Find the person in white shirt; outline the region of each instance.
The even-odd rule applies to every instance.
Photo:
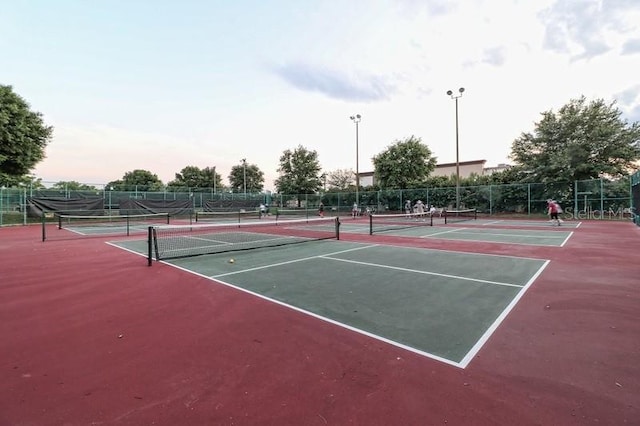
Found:
[[[423,217],[422,216],[424,213],[424,207],[425,207],[422,201],[420,200],[416,201],[415,210],[419,217]]]
[[[412,211],[411,200],[406,200],[404,208],[405,208],[405,212],[408,217],[410,215]]]

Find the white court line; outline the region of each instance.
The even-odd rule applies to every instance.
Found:
[[[459,368],[465,368],[460,363],[451,360],[401,343],[335,320],[295,306],[230,283],[220,280],[216,277],[211,277],[177,265],[163,261],[160,262],[166,265],[200,277],[214,281],[221,284],[279,305],[310,316],[323,321],[357,333],[422,356]],[[335,253],[335,254],[378,246],[378,244],[344,250]],[[296,260],[299,261],[317,258],[321,256],[313,256],[306,258]],[[293,262],[284,262],[279,264],[294,263]],[[232,274],[224,274],[218,276],[230,275]],[[252,268],[256,270],[262,268]]]
[[[347,249],[331,253],[324,255],[316,255],[273,264],[266,265],[258,267],[241,270],[217,275],[210,276],[210,278],[215,278],[238,274],[241,273],[270,268],[299,262],[320,258],[324,256],[333,255],[359,250],[370,248],[378,246],[378,243],[373,245],[369,245]]]
[[[564,246],[568,241],[573,234],[573,231],[572,231],[561,244],[560,247],[564,247]]]
[[[464,369],[478,352],[532,284],[549,262],[547,259],[544,264],[532,278],[523,286],[510,284],[509,286],[522,287],[516,296],[489,328],[460,362],[454,361],[401,343],[320,315],[283,302],[218,279],[217,277],[280,265],[318,258],[324,258],[332,260],[342,260],[328,257],[332,255],[380,246],[378,243],[334,252],[318,256],[314,256],[257,268],[253,268],[242,271],[214,276],[208,276],[166,261],[159,261],[166,265],[203,278],[208,279],[229,287],[288,308],[342,328],[361,334],[413,353],[459,368]],[[143,253],[134,251],[114,243],[108,242],[109,245],[146,257]],[[498,257],[514,257],[479,253],[476,255]],[[429,251],[434,251],[458,253],[454,251],[447,250],[427,249]],[[515,257],[520,259],[530,259],[525,257]],[[534,261],[539,259],[529,258]]]
[[[263,299],[277,304],[328,323],[377,340],[419,355],[459,368],[465,368],[460,363],[401,343],[370,332],[338,321],[295,306],[266,296],[238,286],[216,279],[216,282]],[[203,275],[190,270],[171,264],[169,265],[193,274],[209,279],[213,280],[214,278]]]
[[[541,236],[541,235],[513,234],[505,233],[483,232],[473,232],[477,230],[466,228],[468,232],[462,231],[458,233],[464,234],[484,236],[484,235],[493,236],[517,237],[528,238],[551,238],[549,239],[558,238],[563,238],[562,236],[550,235],[545,235]]]
[[[446,231],[438,232],[427,235],[426,236],[420,238],[432,237],[430,236],[445,234],[463,230],[467,228],[455,228]]]
[[[478,239],[460,238],[450,239],[442,238],[448,241],[455,241],[460,242],[458,241],[470,242],[494,244],[522,245],[528,246],[549,247],[561,247],[556,244],[543,244],[535,242],[530,243],[524,242],[500,241]],[[429,238],[427,236],[420,238]],[[477,254],[482,254],[480,253],[474,253]]]
[[[337,261],[381,268],[421,274],[437,276],[455,279],[475,282],[496,285],[521,288],[523,285],[486,280],[453,275],[412,269],[379,264],[336,258],[330,257],[330,255],[323,255],[318,257]]]
[[[548,265],[551,261],[547,260],[523,287],[521,291],[515,296],[509,304],[497,318],[460,362],[459,366],[464,369],[471,361],[484,345],[495,331],[500,325],[533,283]]]
[[[449,241],[462,241],[477,242],[497,244],[522,245],[546,247],[562,247],[568,240],[572,236],[573,232],[570,232],[569,236],[567,236],[561,245],[553,244],[543,244],[534,242],[532,243],[523,242],[501,241],[496,241],[483,239],[459,238],[449,239]],[[475,232],[463,232],[466,230],[472,230],[469,228],[456,228],[454,230],[419,236],[419,238],[427,239],[439,235],[454,232],[464,235],[464,234],[478,236],[478,237],[487,236],[504,236],[513,237],[536,238],[556,238],[554,237],[550,237],[530,236],[518,234],[498,234],[482,232],[483,233]]]

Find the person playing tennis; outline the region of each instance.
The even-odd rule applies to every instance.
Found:
[[[558,214],[559,213],[558,204],[551,199],[548,199],[547,202],[548,214],[550,218],[550,222],[553,223],[555,222],[559,227],[561,223]]]
[[[415,211],[418,215],[419,217],[423,217],[424,213],[424,207],[425,209],[424,203],[420,200],[419,199],[416,203],[415,207]]]

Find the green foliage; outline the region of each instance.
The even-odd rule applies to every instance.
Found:
[[[162,182],[158,177],[158,176],[149,171],[138,169],[125,173],[122,179],[110,182],[105,187],[111,190],[126,191],[132,191],[136,190],[141,191],[161,191],[165,188]]]
[[[289,150],[285,150],[280,158],[280,165],[278,170],[280,177],[275,180],[275,185],[279,193],[284,194],[313,194],[317,192],[321,189],[324,182],[320,175],[320,169],[317,151],[310,151],[300,145],[293,151]]]
[[[556,113],[549,111],[543,113],[541,122],[537,123],[533,133],[524,133],[513,142],[511,157],[524,171],[530,172],[530,181],[543,182],[563,181],[570,185],[572,181],[608,177],[615,178],[628,175],[633,167],[633,162],[640,159],[640,128],[636,122],[630,125],[621,119],[621,112],[615,107],[615,103],[607,104],[600,99],[587,103],[585,96],[578,99],[572,100]]]
[[[59,181],[52,186],[52,189],[56,189],[72,191],[83,190],[96,190],[96,187],[91,185],[83,184],[76,181]]]
[[[501,184],[520,183],[531,182],[532,174],[526,170],[520,165],[516,165],[503,170],[499,171],[487,176],[488,179],[487,184]]]
[[[167,185],[167,190],[176,190],[180,188],[188,188],[189,190],[216,189],[216,192],[224,190],[223,188],[220,175],[215,171],[215,167],[211,168],[207,167],[203,169],[193,166],[187,166],[180,171],[180,173],[175,173],[175,179],[169,182]]]
[[[37,178],[32,175],[10,176],[6,175],[4,178],[0,177],[0,187],[3,186],[8,188],[15,187],[27,187],[31,189],[43,189],[46,187],[42,182],[42,178]]]
[[[27,102],[13,91],[11,86],[0,85],[0,184],[9,186],[19,182],[19,178],[25,175],[45,157],[45,148],[52,136],[53,128],[44,124],[41,113],[31,111]]]
[[[233,166],[228,177],[231,191],[235,193],[245,193],[245,181],[246,183],[246,193],[261,193],[264,187],[264,173],[254,164],[247,164],[245,159],[243,160],[241,165]]]
[[[425,145],[421,143],[421,139],[414,136],[401,140],[397,140],[388,148],[373,158],[376,179],[381,188],[391,189],[412,188],[420,185],[431,172],[435,169],[436,163],[436,159],[432,155],[431,150]]]

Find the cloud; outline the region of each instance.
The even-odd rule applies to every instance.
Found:
[[[622,48],[622,54],[625,55],[629,55],[633,54],[640,53],[640,38],[636,38],[638,39],[632,39],[625,42]]]
[[[614,98],[615,98],[620,107],[623,112],[623,117],[627,119],[630,123],[636,122],[640,122],[640,84],[637,84],[626,89],[619,93],[615,94]]]
[[[425,10],[429,16],[441,16],[445,15],[457,7],[455,3],[450,0],[396,0],[396,5],[403,15],[408,16],[416,16],[420,11]]]
[[[495,47],[493,48],[485,49],[483,55],[482,62],[495,66],[502,66],[505,62],[505,49],[502,47]]]
[[[625,113],[624,116],[628,119],[629,123],[633,123],[637,122],[640,123],[640,104],[636,105],[636,106]]]
[[[638,12],[640,8],[639,3],[634,0],[604,0],[600,2],[585,2],[581,0],[559,0],[550,7],[540,12],[538,16],[545,26],[543,47],[552,51],[563,54],[572,54],[572,60],[589,59],[602,55],[615,48],[611,39],[612,34],[618,37],[637,31],[637,25],[627,23],[632,19],[633,11]]]
[[[640,85],[634,85],[615,95],[615,100],[623,106],[629,106],[634,103],[640,93]]]
[[[388,82],[388,78],[380,76],[360,74],[351,76],[336,70],[318,68],[303,64],[289,64],[275,69],[276,74],[293,86],[301,90],[321,93],[331,98],[352,101],[372,102],[389,99],[392,94],[396,92],[396,87]]]

